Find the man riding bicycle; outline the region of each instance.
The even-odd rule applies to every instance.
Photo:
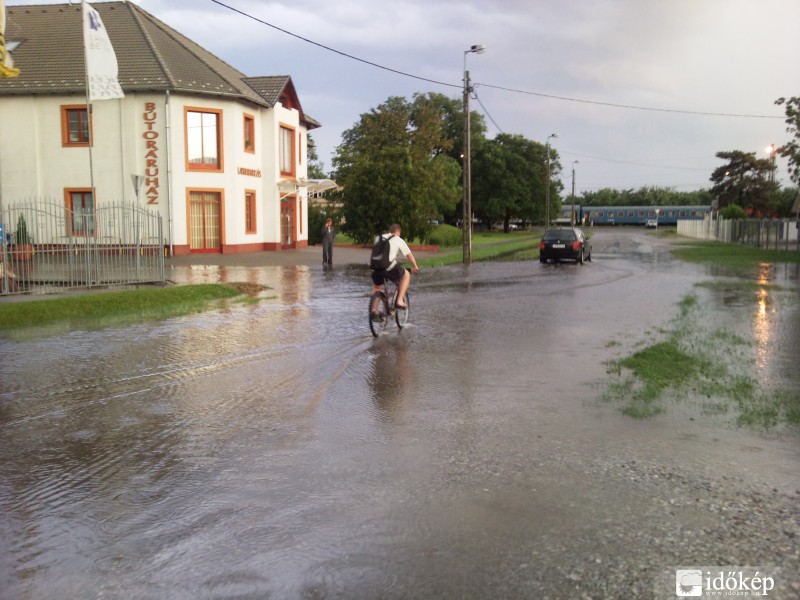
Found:
[[[419,269],[415,259],[408,245],[401,237],[401,226],[397,224],[391,224],[388,232],[378,236],[389,241],[389,267],[385,269],[376,269],[372,270],[373,292],[380,292],[387,278],[398,286],[398,295],[395,308],[403,311],[406,307],[405,300],[411,277],[410,272],[399,264],[399,254],[410,261],[413,266],[411,271],[417,273]]]

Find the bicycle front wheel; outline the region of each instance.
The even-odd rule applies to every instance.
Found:
[[[401,329],[406,326],[409,320],[410,310],[410,293],[406,291],[405,300],[405,309],[395,309],[395,318],[397,326]]]
[[[378,337],[385,328],[390,317],[388,307],[388,303],[384,294],[380,292],[375,292],[370,296],[369,311],[369,323],[371,331],[374,337]]]

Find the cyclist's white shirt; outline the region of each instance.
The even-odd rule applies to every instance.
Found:
[[[411,251],[406,242],[400,237],[389,233],[386,233],[381,236],[385,239],[392,236],[389,240],[390,248],[389,257],[390,263],[400,262],[404,262],[405,259]],[[402,254],[402,259],[398,259],[398,254]]]

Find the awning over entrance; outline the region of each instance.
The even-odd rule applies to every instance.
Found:
[[[308,197],[314,197],[330,189],[340,189],[337,183],[330,179],[312,179],[300,178],[296,180],[281,180],[278,185],[281,198],[297,192],[302,188],[306,188],[308,192]]]

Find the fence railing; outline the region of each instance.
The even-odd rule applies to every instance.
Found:
[[[70,210],[61,203],[49,201],[32,201],[28,203],[5,207],[0,212],[0,237],[2,241],[0,255],[0,294],[44,294],[70,288],[137,284],[142,283],[161,283],[165,282],[162,220],[160,214],[129,204],[103,205],[91,211]]]
[[[738,219],[734,220],[720,219],[707,219],[700,221],[678,220],[677,233],[686,237],[735,243],[752,246],[763,249],[786,250],[800,251],[800,221],[784,219]]]

